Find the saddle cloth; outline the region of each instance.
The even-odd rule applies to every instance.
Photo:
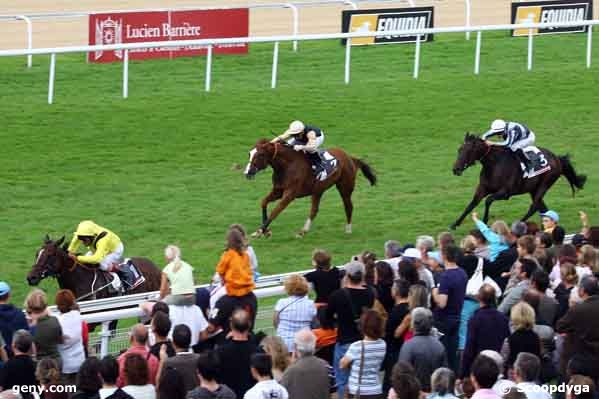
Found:
[[[551,170],[551,167],[548,162],[541,150],[535,146],[528,146],[523,149],[523,151],[530,162],[530,166],[528,170],[525,165],[521,162],[520,164],[522,169],[524,178],[532,178],[547,172]]]
[[[313,165],[312,167],[315,173],[316,177],[318,181],[323,181],[335,171],[338,165],[338,160],[329,152],[325,150],[320,150],[319,155],[321,161],[319,165]]]

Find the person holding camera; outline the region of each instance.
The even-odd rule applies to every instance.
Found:
[[[340,288],[341,283],[341,279],[343,275],[342,271],[336,267],[331,267],[331,256],[327,251],[320,249],[315,249],[312,254],[312,264],[315,269],[314,271],[308,273],[304,276],[309,283],[311,283],[316,295],[315,303],[317,307],[323,306],[327,304],[330,296],[334,291]]]

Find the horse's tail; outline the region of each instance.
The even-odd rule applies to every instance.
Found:
[[[360,169],[366,178],[367,178],[371,185],[376,185],[377,181],[377,177],[373,169],[367,163],[362,160],[358,158],[352,158],[353,161]]]
[[[577,188],[578,190],[583,189],[588,176],[582,174],[578,176],[570,160],[569,154],[563,156],[558,156],[562,167],[562,175],[566,177],[571,187],[572,191],[572,195],[574,196]]]

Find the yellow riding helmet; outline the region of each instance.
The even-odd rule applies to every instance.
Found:
[[[87,220],[89,221],[83,221],[79,224],[75,233],[78,236],[94,236],[98,234],[99,227],[92,221]]]

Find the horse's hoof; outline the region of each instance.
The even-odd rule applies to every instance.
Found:
[[[296,235],[295,237],[299,239],[304,238],[304,237],[306,233],[306,231],[302,230],[300,230]]]
[[[347,225],[345,229],[345,233],[347,234],[351,234],[352,232],[352,228],[351,224],[349,225]]]
[[[260,238],[264,236],[264,233],[262,229],[259,229],[250,236],[253,238]]]
[[[270,230],[266,230],[263,235],[266,238],[271,238],[272,236],[272,231]]]

